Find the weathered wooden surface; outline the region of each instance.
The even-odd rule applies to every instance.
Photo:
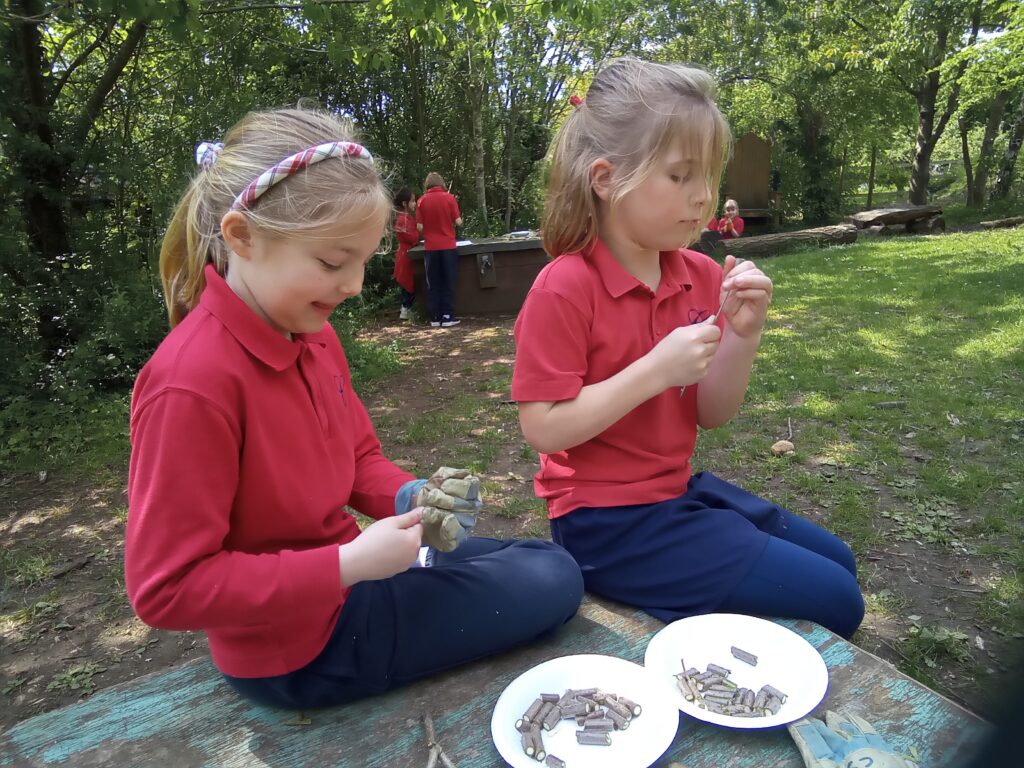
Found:
[[[749,258],[776,254],[791,246],[808,244],[829,245],[848,244],[856,241],[858,234],[857,228],[849,223],[831,226],[756,236],[744,237],[718,241],[714,246],[714,255],[723,259],[725,254],[732,254],[738,257]]]
[[[287,724],[297,713],[254,706],[239,700],[205,659],[99,692],[82,703],[34,717],[15,726],[0,737],[0,766],[32,766],[90,768],[97,766],[215,766],[219,768],[329,766],[348,768],[418,768],[426,764],[427,750],[421,719],[422,712],[431,712],[439,741],[458,768],[498,768],[505,765],[494,748],[489,733],[490,713],[503,688],[525,670],[545,660],[574,653],[606,653],[641,663],[648,640],[663,624],[630,609],[587,599],[579,615],[548,641],[493,659],[481,661],[393,693],[346,706],[306,712],[310,725]],[[804,637],[821,652],[830,672],[829,692],[820,710],[846,708],[871,720],[896,748],[908,752],[916,746],[922,767],[951,766],[971,752],[988,728],[970,713],[897,672],[893,667],[809,622],[780,621]],[[802,768],[802,762],[785,728],[762,731],[739,731],[711,726],[681,715],[676,740],[655,766],[666,768],[673,761],[695,768]]]
[[[860,212],[846,218],[861,229],[880,224],[890,225],[897,224],[905,224],[920,219],[928,219],[934,216],[942,214],[942,208],[934,205],[926,205],[922,206],[904,206],[876,209]]]
[[[1024,215],[1000,219],[980,222],[980,226],[987,229],[1013,227],[1024,224]]]

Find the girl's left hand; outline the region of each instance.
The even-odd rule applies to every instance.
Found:
[[[770,278],[758,269],[752,261],[739,261],[732,255],[727,255],[725,260],[723,280],[720,297],[720,301],[724,301],[731,290],[727,304],[722,308],[729,325],[738,337],[750,337],[760,332],[766,321],[768,306],[771,300],[773,286]]]

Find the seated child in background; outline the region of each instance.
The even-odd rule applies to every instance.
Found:
[[[716,223],[713,219],[708,228],[714,229],[719,232],[724,239],[730,239],[739,237],[743,232],[745,224],[743,219],[739,216],[738,205],[734,199],[727,199],[723,208],[724,216]]]

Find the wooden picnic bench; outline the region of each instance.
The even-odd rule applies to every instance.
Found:
[[[423,768],[429,755],[422,714],[431,714],[438,741],[457,768],[498,768],[505,765],[492,744],[489,727],[491,712],[501,691],[522,672],[548,659],[579,653],[604,653],[641,663],[648,640],[664,625],[638,611],[587,597],[578,615],[548,640],[498,657],[473,663],[401,690],[350,705],[300,713],[254,706],[242,700],[227,686],[209,660],[199,660],[98,692],[83,702],[36,716],[16,725],[0,737],[0,766],[90,767],[95,766],[215,766],[225,768],[248,766],[338,766],[344,768]],[[822,654],[829,671],[829,691],[819,710],[844,708],[870,719],[898,750],[919,756],[921,768],[952,766],[977,748],[989,726],[967,711],[895,670],[892,666],[809,621],[778,620],[804,637]],[[745,731],[715,727],[682,715],[674,743],[655,765],[666,768],[675,763],[691,768],[802,768],[803,763],[785,728]]]

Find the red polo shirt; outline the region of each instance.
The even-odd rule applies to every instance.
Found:
[[[517,402],[573,400],[584,386],[607,380],[650,351],[673,328],[703,320],[717,310],[723,269],[713,260],[692,250],[661,252],[661,281],[655,293],[626,271],[599,240],[583,252],[561,255],[540,272],[515,323],[517,351],[511,394]],[[602,507],[658,502],[684,493],[691,473],[689,462],[696,439],[696,387],[687,387],[682,398],[674,386],[642,404],[600,434],[582,444],[558,453],[540,455],[541,467],[535,478],[536,495],[547,500],[549,517],[557,518],[579,507]]]
[[[416,216],[417,223],[423,225],[424,250],[448,250],[456,248],[454,223],[461,215],[456,198],[441,187],[431,187],[417,201]]]
[[[384,458],[365,409],[353,390],[344,353],[332,327],[288,341],[258,317],[209,266],[200,303],[164,340],[136,379],[131,409],[131,451],[125,573],[127,591],[138,616],[149,625],[168,630],[206,630],[214,661],[224,673],[239,677],[275,676],[299,669],[314,659],[325,646],[347,594],[340,582],[338,547],[360,534],[346,504],[378,520],[394,514],[395,492],[412,477]]]

